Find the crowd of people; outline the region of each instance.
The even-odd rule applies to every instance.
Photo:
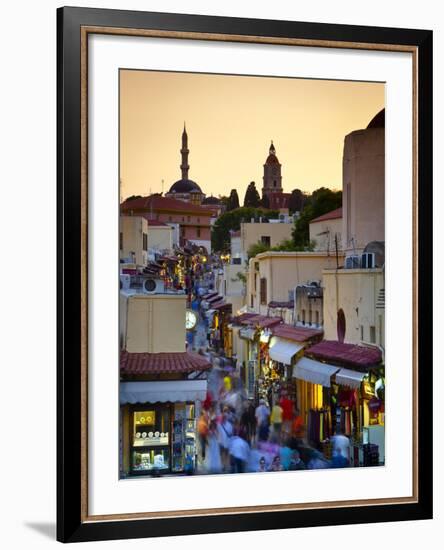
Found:
[[[307,442],[303,419],[292,401],[284,391],[270,405],[264,398],[255,406],[252,400],[246,399],[241,388],[235,388],[233,379],[229,376],[221,377],[221,388],[216,396],[210,391],[203,405],[197,424],[199,447],[198,472],[211,474],[226,473],[261,472],[346,467],[350,465],[350,443],[346,436],[338,434],[331,438],[332,448],[332,457],[328,461],[322,453]]]
[[[200,353],[206,355],[213,364],[208,381],[208,393],[197,422],[198,450],[197,472],[210,474],[277,471],[347,467],[350,463],[350,441],[345,435],[337,434],[331,438],[332,448],[332,455],[329,460],[307,440],[306,428],[303,418],[294,403],[283,390],[280,395],[271,394],[268,399],[261,399],[256,404],[247,397],[239,379],[226,373],[218,368],[223,352],[219,348],[216,330],[212,342],[206,341],[209,335],[206,317],[203,315],[189,345]],[[214,285],[213,274],[209,266],[215,266],[214,259],[198,272],[191,271],[187,274],[186,287],[190,295],[191,305],[198,310],[202,292],[212,289]],[[209,343],[216,353],[209,353]]]

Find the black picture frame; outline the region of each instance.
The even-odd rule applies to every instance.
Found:
[[[69,542],[226,532],[425,519],[432,518],[432,290],[432,32],[427,30],[357,26],[160,13],[65,7],[57,10],[57,120],[58,238],[58,314],[57,445],[57,540]],[[418,220],[417,261],[420,268],[417,275],[417,333],[419,368],[417,384],[418,490],[416,503],[384,504],[358,506],[211,515],[108,521],[85,521],[82,512],[82,484],[84,480],[81,463],[82,420],[82,393],[80,369],[82,349],[81,312],[82,304],[81,281],[81,159],[81,30],[84,26],[237,35],[383,45],[405,45],[417,48],[417,178],[418,182],[417,211]]]

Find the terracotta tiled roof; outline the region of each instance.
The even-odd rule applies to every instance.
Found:
[[[311,355],[317,359],[358,367],[368,367],[380,363],[382,358],[381,351],[375,347],[369,347],[352,344],[341,343],[336,341],[323,341],[314,345],[306,350],[306,354]]]
[[[214,304],[212,304],[211,309],[219,310],[222,309],[232,309],[232,304],[230,303],[228,303],[223,300],[221,300],[221,301]]]
[[[278,317],[271,317],[260,315],[254,315],[254,316],[241,320],[241,324],[248,325],[258,326],[261,328],[265,328],[273,326],[281,323],[282,319]]]
[[[342,207],[341,207],[326,213],[314,219],[310,220],[309,224],[310,223],[324,221],[332,219],[337,219],[342,218]]]
[[[149,218],[149,214],[143,216],[148,222],[148,227],[152,226],[171,227],[167,224],[158,220],[154,220]]]
[[[290,325],[286,324],[282,324],[275,326],[272,330],[272,334],[279,337],[299,342],[303,342],[313,338],[322,336],[323,332],[322,330],[305,327],[294,327]]]
[[[268,303],[268,307],[271,308],[291,308],[291,310],[294,306],[294,301],[279,302],[277,301],[272,301]]]
[[[152,196],[143,197],[124,201],[121,205],[122,212],[128,212],[132,210],[145,210],[147,213],[151,211],[173,211],[196,214],[204,216],[211,216],[211,212],[206,209],[188,202],[167,197],[163,197],[156,195],[150,195]]]
[[[122,351],[120,357],[120,371],[122,375],[138,375],[168,373],[184,373],[209,369],[211,365],[206,358],[193,352],[173,353],[157,353],[153,354],[147,353],[130,353],[126,351]]]
[[[252,317],[256,317],[257,314],[255,313],[244,313],[242,314],[237,316],[233,318],[233,322],[238,323],[245,324],[249,324],[245,322]]]

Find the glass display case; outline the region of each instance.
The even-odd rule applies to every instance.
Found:
[[[196,468],[196,430],[195,407],[194,403],[166,403],[164,404],[147,404],[138,406],[133,406],[130,420],[131,424],[130,431],[130,474],[135,475],[149,474],[154,475],[171,472],[175,473],[190,472]]]
[[[148,473],[165,472],[170,470],[170,406],[155,407],[154,405],[149,408],[145,408],[142,410],[134,410],[132,416],[131,453],[131,472],[135,474]]]

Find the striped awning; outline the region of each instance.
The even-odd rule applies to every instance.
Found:
[[[153,381],[121,382],[120,387],[120,404],[134,403],[179,402],[205,401],[207,390],[207,380],[172,380],[170,381]]]
[[[269,355],[272,360],[282,363],[286,365],[291,365],[294,357],[304,346],[302,344],[294,342],[277,337],[273,337],[270,342],[270,346]]]
[[[240,328],[239,335],[241,338],[253,341],[255,338],[256,333],[256,329],[252,327],[248,327],[244,328]]]
[[[326,387],[331,387],[331,376],[332,376],[339,371],[339,367],[316,361],[303,356],[293,368],[293,377]]]
[[[359,389],[365,374],[360,372],[348,369],[342,368],[336,373],[336,384],[346,386],[355,389]]]

